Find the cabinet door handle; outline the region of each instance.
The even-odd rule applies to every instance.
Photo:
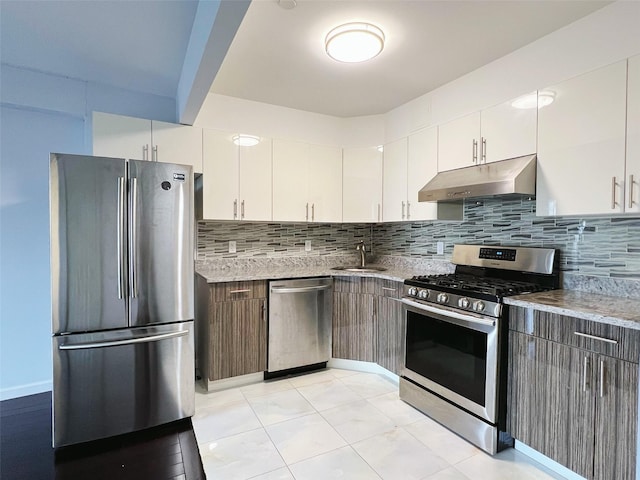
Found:
[[[234,220],[237,219],[237,199],[235,199],[233,203],[233,218]]]
[[[152,151],[152,161],[157,162],[158,160],[158,146],[156,145],[157,146],[153,146]]]
[[[601,399],[604,395],[604,382],[605,378],[604,371],[604,361],[600,359],[600,388],[600,392],[599,392]]]
[[[477,163],[478,156],[477,155],[478,143],[476,139],[473,139],[472,142],[472,161],[473,163]]]
[[[587,377],[588,363],[588,359],[585,355],[583,362],[583,375],[582,388],[583,392],[587,392]]]
[[[402,215],[401,217],[404,221],[405,217],[405,203],[403,200],[402,205]]]
[[[261,307],[261,313],[263,322],[266,322],[266,300],[263,300],[263,303]]]
[[[306,207],[306,213],[305,220],[308,221],[309,219],[309,205],[307,202]]]
[[[238,290],[232,290],[228,293],[232,294],[245,293],[251,292],[251,289],[240,289]]]
[[[311,216],[312,223],[315,219],[315,203],[314,204],[313,202],[311,211],[312,213],[312,218]]]
[[[486,138],[482,137],[481,138],[481,151],[482,163],[486,163]]]
[[[611,208],[614,209],[615,209],[617,204],[616,197],[616,185],[617,187],[616,176],[612,177],[612,201]]]
[[[147,144],[142,147],[142,160],[148,160],[148,151],[149,147],[148,144]]]
[[[629,203],[627,207],[632,208],[634,203],[633,199],[634,181],[634,176],[632,173],[629,177],[629,189],[628,187],[629,195]]]
[[[380,222],[381,220],[381,205],[379,202],[377,205],[377,221]]]
[[[241,205],[241,219],[244,219],[245,215],[245,202],[246,201],[242,200]]]
[[[617,340],[610,339],[603,337],[587,334],[580,332],[575,332],[574,330],[574,335],[594,340],[606,342],[612,344],[618,344]]]
[[[407,219],[409,220],[411,218],[410,211],[410,202],[407,202]]]

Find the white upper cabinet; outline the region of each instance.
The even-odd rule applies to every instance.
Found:
[[[534,108],[515,108],[512,100],[481,111],[481,133],[479,149],[481,163],[487,163],[536,153],[537,121],[537,109],[535,105],[537,101],[537,92],[526,95],[534,99]]]
[[[637,213],[640,212],[640,54],[629,59],[628,64],[628,85],[627,108],[627,135],[626,166],[625,211]]]
[[[445,171],[474,165],[478,163],[480,134],[480,112],[475,112],[447,123],[443,124],[438,127],[439,144],[438,151],[438,171]]]
[[[342,222],[342,152],[340,148],[307,144],[307,143],[278,139],[273,141],[273,219],[277,221],[330,222]]]
[[[576,77],[545,89],[555,93],[555,101],[538,111],[538,143],[537,214],[543,216],[550,215],[605,214],[624,212],[626,86],[627,62],[623,61]]]
[[[98,112],[93,112],[93,154],[99,156],[114,157],[139,160],[148,160],[188,165],[192,165],[195,173],[202,173],[202,129],[195,127]]]
[[[408,137],[407,178],[407,220],[428,220],[437,218],[437,202],[418,202],[418,193],[421,188],[437,174],[438,134],[436,126],[418,131]]]
[[[383,209],[382,220],[386,222],[407,220],[407,137],[385,145],[383,155]]]
[[[347,148],[343,149],[343,222],[378,222],[382,220],[382,152],[375,147]]]
[[[93,154],[97,156],[111,157],[140,160],[150,160],[151,136],[151,121],[149,120],[97,112],[93,112]]]
[[[317,222],[342,222],[342,151],[340,147],[314,145],[309,145],[307,178],[308,198],[310,205],[310,220]]]
[[[246,147],[236,146],[232,140],[232,134],[205,129],[203,133],[204,169],[202,180],[203,219],[267,221],[271,219],[271,139],[263,138],[256,146]]]
[[[533,108],[517,108],[513,106],[513,100],[465,116],[439,126],[438,171],[443,171],[518,157],[536,153],[536,127],[537,123],[536,92],[532,92],[526,96],[532,97]]]

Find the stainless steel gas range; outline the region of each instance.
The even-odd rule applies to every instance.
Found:
[[[400,384],[400,398],[415,407],[485,451],[492,454],[513,445],[513,440],[506,430],[507,321],[503,313],[503,298],[512,295],[557,288],[559,281],[556,250],[540,248],[455,245],[451,262],[457,265],[454,274],[413,277],[405,281],[402,301],[406,318],[405,359]]]

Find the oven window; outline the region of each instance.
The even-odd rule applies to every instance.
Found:
[[[487,340],[487,334],[432,318],[427,315],[407,311],[406,360],[406,367],[424,377],[484,407],[485,403]]]

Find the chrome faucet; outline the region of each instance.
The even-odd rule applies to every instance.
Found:
[[[365,257],[366,251],[366,246],[364,241],[361,241],[356,244],[356,248],[360,253],[360,257],[361,257],[360,261],[360,265],[361,267],[365,267],[366,260]]]

